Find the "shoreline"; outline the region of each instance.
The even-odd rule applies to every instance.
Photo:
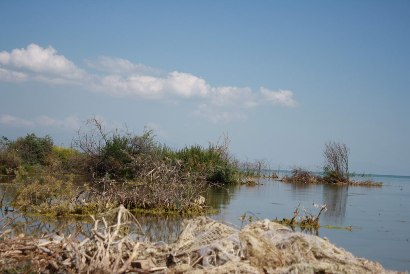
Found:
[[[151,242],[144,240],[140,224],[136,218],[121,205],[114,215],[95,220],[91,235],[80,240],[68,235],[51,234],[38,238],[23,235],[7,238],[7,231],[0,232],[0,269],[4,271],[13,270],[18,273],[29,270],[44,273],[50,273],[99,271],[103,273],[143,272],[160,273],[228,273],[234,270],[238,270],[243,273],[286,273],[291,271],[308,272],[324,272],[373,273],[404,273],[387,270],[379,263],[356,257],[342,248],[337,247],[327,240],[320,237],[292,231],[287,227],[268,220],[263,220],[252,223],[239,230],[206,217],[199,217],[188,222],[176,242],[168,244],[161,242]]]

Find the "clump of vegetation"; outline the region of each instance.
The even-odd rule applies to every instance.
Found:
[[[239,168],[240,166],[241,174],[247,177],[258,178],[269,178],[274,179],[278,178],[278,174],[270,169],[268,164],[266,161],[262,160],[257,160],[253,162],[252,162],[247,161],[240,163]]]
[[[86,155],[85,155],[77,150],[76,149],[58,146],[53,146],[51,153],[48,155],[47,164],[47,168],[50,172],[55,173],[67,173],[80,174],[84,174],[86,170],[84,163],[86,162]]]
[[[46,135],[45,137],[38,137],[33,133],[28,135],[25,137],[20,137],[14,142],[10,143],[10,149],[16,151],[18,156],[22,159],[23,164],[30,165],[43,165],[43,166],[47,165],[47,161],[48,155],[50,155],[52,151],[53,146],[53,142],[50,136]]]
[[[3,175],[10,175],[14,174],[14,170],[16,170],[22,163],[21,159],[15,150],[11,149],[11,146],[13,142],[11,141],[7,138],[3,136],[0,139],[0,174]]]
[[[310,172],[300,168],[296,168],[294,169],[293,169],[290,176],[284,176],[282,179],[283,182],[290,183],[310,184],[316,184],[322,181],[319,177]]]
[[[285,183],[306,184],[334,184],[354,186],[369,187],[381,187],[383,184],[380,182],[375,182],[371,180],[360,181],[356,181],[349,179],[348,181],[344,180],[343,181],[339,180],[335,180],[335,177],[330,177],[325,172],[323,176],[317,175],[309,171],[305,170],[301,168],[296,168],[291,171],[291,175],[282,177],[280,180]]]
[[[228,184],[239,181],[240,173],[237,162],[230,156],[228,149],[229,140],[227,138],[220,144],[211,144],[207,147],[192,146],[177,150],[173,150],[155,141],[153,131],[145,130],[141,136],[118,130],[106,130],[102,122],[95,118],[87,120],[85,128],[79,130],[71,148],[55,147],[50,136],[38,137],[33,133],[13,141],[2,138],[0,150],[0,171],[5,174],[16,174],[15,183],[23,186],[18,193],[14,204],[25,211],[56,215],[73,214],[87,214],[117,207],[122,204],[129,209],[156,212],[200,213],[207,210],[204,196],[209,186]],[[80,186],[73,181],[73,174],[81,174],[87,176],[89,183],[85,186]]]
[[[95,209],[96,200],[92,202],[92,207],[90,200],[80,199],[81,194],[84,192],[84,188],[75,185],[73,175],[66,175],[44,174],[31,175],[26,171],[24,167],[20,167],[16,173],[16,176],[13,182],[20,185],[18,189],[15,197],[12,203],[14,207],[24,212],[28,212],[36,214],[40,214],[56,216],[75,214],[82,211],[87,211],[88,214],[97,212]]]
[[[138,180],[145,176],[147,171],[154,170],[157,166],[166,165],[179,172],[183,172],[190,176],[204,177],[208,183],[212,183],[225,184],[235,182],[239,173],[236,163],[229,154],[228,147],[228,140],[226,139],[223,144],[210,144],[208,148],[204,148],[200,146],[191,146],[175,151],[155,141],[153,131],[147,130],[140,136],[135,135],[117,130],[111,131],[107,131],[101,122],[94,118],[87,121],[87,131],[79,131],[78,136],[74,141],[74,146],[87,156],[87,162],[88,172],[92,178],[108,178],[121,181],[126,180]]]
[[[263,185],[250,178],[246,178],[239,184],[249,187],[254,187],[258,185]]]
[[[261,177],[265,176],[264,171],[268,169],[268,166],[266,162],[262,160],[256,160],[258,161],[251,162],[247,161],[242,163],[240,167],[243,174],[249,177]]]
[[[212,184],[231,184],[239,181],[239,170],[235,161],[231,157],[228,149],[229,141],[226,137],[222,144],[210,144],[207,149],[197,145],[184,148],[173,153],[172,158],[178,161],[181,161],[186,171],[204,175],[207,181]]]
[[[51,137],[49,136],[39,137],[32,133],[33,134],[28,134],[24,137],[20,137],[13,141],[12,141],[3,136],[0,140],[0,174],[5,175],[13,175],[17,172],[19,168],[24,167],[27,172],[32,173],[77,173],[75,174],[83,173],[82,167],[83,169],[84,161],[83,154],[74,149],[55,146]]]
[[[122,204],[131,209],[146,210],[153,210],[157,212],[188,212],[204,210],[204,202],[199,202],[205,193],[208,186],[214,184],[225,184],[234,182],[238,173],[237,169],[230,157],[227,148],[227,142],[222,145],[211,145],[205,149],[199,146],[187,147],[181,150],[174,151],[156,142],[152,131],[145,131],[142,136],[137,136],[116,130],[110,132],[105,130],[101,122],[94,118],[88,121],[88,131],[79,133],[74,143],[86,156],[88,165],[88,173],[94,181],[92,188],[94,195],[108,204],[118,205]]]
[[[323,176],[319,176],[300,168],[296,168],[292,170],[292,174],[289,176],[284,176],[281,180],[287,183],[295,183],[316,184],[320,183],[329,184],[339,184],[355,186],[374,187],[378,187],[382,186],[382,183],[369,180],[363,181],[354,181],[350,179],[349,166],[349,148],[344,144],[334,142],[330,142],[325,145],[324,153],[325,163],[323,170]]]
[[[349,151],[348,147],[344,144],[335,142],[329,142],[325,144],[324,155],[325,161],[326,163],[324,167],[324,180],[331,183],[342,183],[349,182]]]
[[[104,179],[95,182],[92,186],[91,190],[93,198],[101,201],[105,204],[117,206],[121,204],[130,209],[148,211],[154,213],[176,212],[183,213],[201,213],[206,209],[205,205],[205,201],[201,199],[207,189],[207,185],[204,178],[199,177],[195,174],[188,174],[181,170],[181,166],[163,160],[159,160],[154,168],[150,166],[145,166],[145,170],[137,180],[119,182],[114,180]]]
[[[293,213],[293,217],[290,219],[284,218],[281,220],[275,219],[274,221],[283,225],[290,226],[294,231],[297,226],[303,231],[309,231],[310,233],[314,233],[318,236],[318,231],[320,227],[319,219],[321,214],[327,210],[326,204],[321,205],[313,204],[319,211],[315,214],[309,210],[303,207],[302,210],[304,213],[303,217],[300,214],[300,203]]]
[[[169,169],[167,165],[162,165],[138,181],[128,181],[120,182],[104,178],[85,185],[76,184],[72,175],[55,175],[49,174],[29,175],[22,167],[18,171],[13,183],[20,184],[13,203],[14,207],[26,212],[55,216],[72,215],[87,215],[102,212],[124,205],[130,209],[154,213],[167,213],[197,214],[206,211],[205,199],[201,196],[206,188],[205,180],[198,181],[193,178],[181,178],[175,170]]]

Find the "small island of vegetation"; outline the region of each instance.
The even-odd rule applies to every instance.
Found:
[[[178,151],[156,142],[152,131],[146,129],[141,136],[118,130],[107,131],[99,120],[93,118],[88,120],[84,129],[80,129],[70,148],[55,146],[50,136],[41,137],[31,134],[12,141],[2,136],[0,147],[0,172],[5,175],[15,175],[13,183],[19,185],[13,204],[14,207],[27,212],[51,215],[64,215],[73,214],[86,215],[107,210],[122,205],[131,210],[159,213],[172,213],[195,214],[202,213],[207,210],[204,197],[207,188],[213,185],[223,185],[237,182],[240,178],[240,170],[237,161],[230,156],[228,149],[228,138],[217,144],[210,144],[205,148],[198,145],[188,146]]]
[[[351,179],[352,175],[349,171],[349,150],[345,143],[329,142],[325,144],[324,155],[325,163],[322,174],[317,175],[312,172],[299,168],[292,169],[292,174],[289,176],[284,176],[281,180],[286,183],[318,184],[350,185],[354,186],[377,187],[381,187],[382,183],[369,180],[355,181]]]

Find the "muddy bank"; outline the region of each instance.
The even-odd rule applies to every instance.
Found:
[[[289,228],[268,220],[259,221],[251,224],[240,230],[203,217],[189,221],[175,244],[145,242],[136,219],[121,206],[113,218],[105,216],[96,220],[91,236],[81,239],[75,239],[68,235],[59,235],[55,234],[37,238],[22,235],[9,238],[7,231],[0,232],[0,270],[4,273],[12,272],[71,273],[124,273],[128,272],[143,273],[306,273],[396,273],[383,268],[379,263],[356,257],[343,249],[335,246],[327,240],[315,236],[292,232]]]

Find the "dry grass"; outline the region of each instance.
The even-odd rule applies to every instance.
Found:
[[[385,269],[378,263],[355,257],[350,253],[333,245],[328,241],[315,236],[292,232],[289,228],[267,220],[255,222],[239,230],[204,217],[198,218],[190,221],[176,242],[172,244],[146,242],[137,220],[122,206],[115,211],[96,219],[91,237],[81,239],[54,234],[39,238],[24,236],[10,238],[0,233],[0,270],[4,273],[26,273],[30,272],[47,273],[168,273],[259,273],[394,273]]]
[[[350,180],[336,180],[332,179],[330,180],[327,176],[323,177],[315,175],[311,172],[298,168],[292,170],[292,174],[289,176],[285,176],[280,180],[285,183],[306,184],[327,184],[349,186],[372,187],[382,187],[383,183],[379,182],[375,182],[371,180],[358,181]]]

